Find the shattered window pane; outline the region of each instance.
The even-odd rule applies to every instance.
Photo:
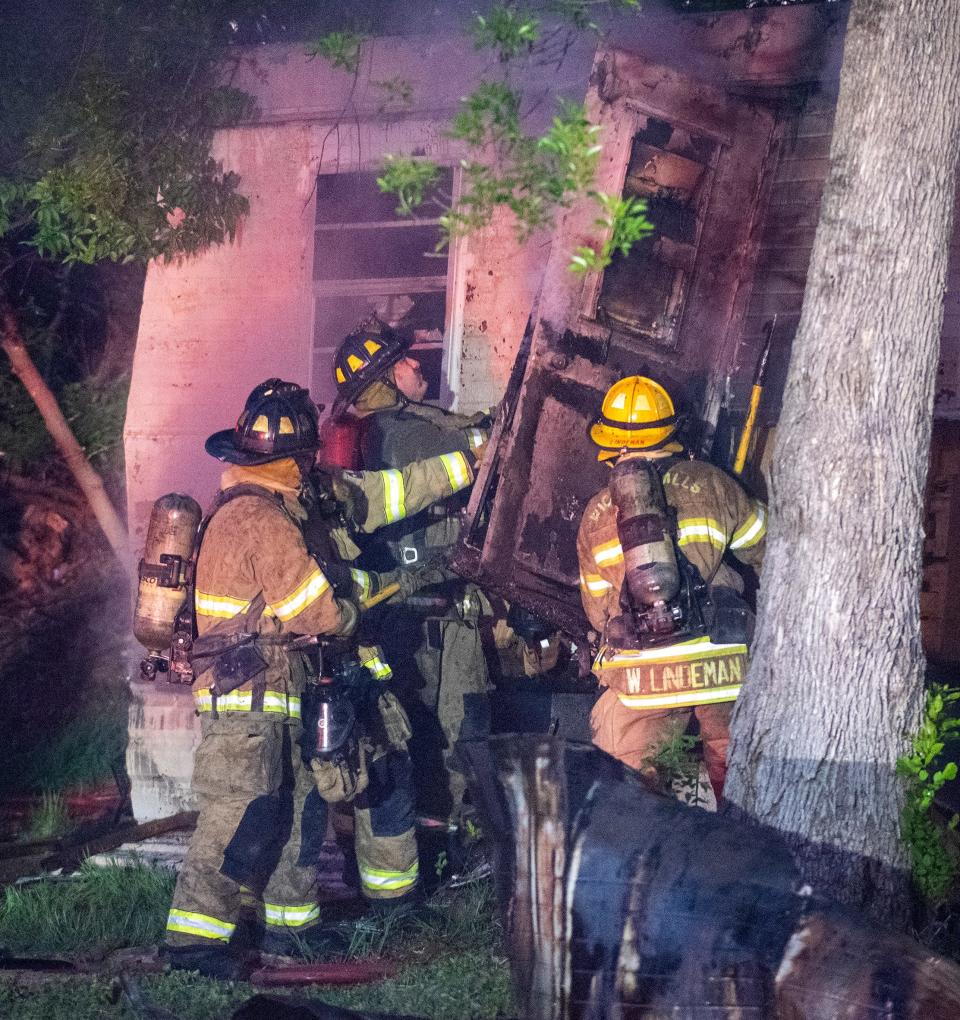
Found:
[[[717,143],[651,116],[634,137],[623,192],[624,196],[640,196],[648,201],[648,215],[655,232],[633,247],[628,256],[616,256],[604,275],[597,307],[597,319],[616,330],[644,338],[666,348],[675,347],[678,327],[692,270],[717,147]]]

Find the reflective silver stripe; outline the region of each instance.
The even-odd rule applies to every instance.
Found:
[[[369,573],[355,568],[350,568],[350,574],[355,584],[361,589],[360,600],[363,601],[369,597],[371,588],[371,578]]]
[[[281,600],[270,605],[277,617],[283,621],[287,621],[300,613],[325,593],[330,586],[328,581],[320,568],[316,567],[291,593]]]
[[[612,589],[613,585],[598,575],[581,575],[580,580],[582,586],[594,597],[600,597],[607,591]]]
[[[404,486],[402,473],[398,470],[391,469],[380,471],[384,484],[384,501],[386,522],[389,524],[402,519],[406,516]]]
[[[284,905],[264,903],[264,918],[267,925],[286,927],[301,927],[319,919],[320,915],[320,908],[316,903],[292,905]]]
[[[414,862],[412,866],[404,871],[392,871],[369,868],[360,864],[358,868],[363,886],[372,890],[395,890],[412,886],[418,879],[418,863]]]
[[[598,566],[614,563],[623,559],[623,549],[618,539],[614,539],[593,549],[594,558]]]
[[[766,529],[766,511],[760,503],[754,503],[754,512],[742,527],[735,532],[730,545],[731,551],[749,547],[758,543],[765,533]]]
[[[457,492],[468,485],[470,481],[469,471],[463,454],[459,452],[440,455],[440,459],[444,466],[453,492]]]
[[[166,926],[167,930],[196,936],[202,938],[223,941],[229,941],[237,925],[211,916],[174,909],[170,909]]]
[[[727,536],[718,522],[712,519],[704,518],[690,518],[678,520],[678,543],[681,547],[696,542],[706,541],[720,550],[726,549]]]
[[[472,427],[466,430],[469,445],[472,450],[482,446],[486,439],[484,432],[478,428]]]
[[[742,685],[736,684],[729,687],[682,692],[665,695],[640,695],[618,694],[619,701],[626,707],[634,710],[677,707],[725,702],[735,700],[740,692]]]
[[[247,608],[250,604],[250,600],[239,599],[224,595],[217,595],[201,592],[198,588],[195,592],[195,608],[198,615],[202,616],[222,618],[231,618]]]
[[[705,637],[669,646],[645,650],[637,649],[626,649],[613,652],[606,646],[602,647],[595,661],[594,668],[599,670],[624,668],[637,665],[663,663],[668,664],[733,655],[747,655],[747,646],[741,643],[715,644]]]
[[[282,692],[266,691],[263,697],[263,712],[281,714],[297,719],[301,718],[301,700],[299,696],[286,694]],[[243,711],[253,711],[253,694],[249,691],[234,691],[216,698],[216,708],[218,712]],[[198,712],[208,712],[213,710],[213,698],[208,687],[194,691],[195,706]]]

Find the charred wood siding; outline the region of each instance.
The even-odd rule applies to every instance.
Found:
[[[960,661],[960,508],[960,422],[936,422],[934,429],[925,501],[923,582],[920,597],[921,623],[926,654],[935,662],[942,664],[955,664]]]
[[[765,325],[777,316],[767,382],[760,411],[759,425],[771,428],[778,420],[792,342],[798,326],[822,192],[828,169],[834,114],[835,96],[826,91],[811,96],[794,122],[786,124],[762,233],[757,265],[738,349],[731,410],[742,418],[748,402],[751,378],[764,338]],[[960,232],[955,221],[944,305],[941,362],[934,412],[938,415],[956,417],[960,412],[960,397],[956,384],[960,354]]]
[[[760,425],[769,426],[777,423],[792,341],[798,325],[822,193],[828,167],[835,98],[821,93],[810,98],[795,123],[786,125],[762,234],[757,265],[736,362],[737,368],[732,407],[735,416],[742,418],[749,396],[752,374],[764,340],[766,325],[776,317],[766,388],[760,410]]]

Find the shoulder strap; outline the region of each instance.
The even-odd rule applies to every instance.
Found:
[[[244,496],[255,496],[268,500],[283,510],[283,500],[278,494],[264,487],[249,483],[235,486],[218,492],[199,526],[191,560],[186,607],[190,617],[190,628],[195,639],[197,635],[195,609],[196,567],[204,536],[211,521],[220,509],[235,499]],[[249,607],[241,615],[245,620],[255,624],[264,611],[265,605],[261,594],[257,595]],[[258,609],[253,613],[255,605]],[[216,630],[216,625],[210,630]]]

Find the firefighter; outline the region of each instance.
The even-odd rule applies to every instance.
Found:
[[[491,608],[482,592],[444,569],[444,583],[427,588],[394,612],[391,624],[384,629],[396,639],[390,653],[398,673],[401,699],[413,722],[414,736],[411,742],[420,826],[451,833],[449,855],[458,854],[458,832],[467,782],[455,759],[454,746],[459,739],[481,738],[489,732],[488,674],[478,622]],[[368,469],[399,469],[418,457],[453,448],[480,456],[489,436],[490,412],[467,418],[424,403],[427,387],[419,362],[410,353],[411,341],[374,318],[346,338],[337,350],[334,371],[338,391],[332,414],[338,419],[351,409],[354,416],[363,420],[363,464]],[[458,539],[463,498],[454,498],[381,533],[385,541],[378,549],[390,567],[406,569],[425,562],[440,562]]]
[[[317,758],[302,724],[303,699],[310,669],[298,635],[321,635],[348,648],[363,605],[383,580],[344,566],[336,551],[350,546],[346,525],[367,531],[471,484],[472,459],[455,450],[399,472],[321,472],[318,487],[341,501],[341,511],[330,532],[342,531],[322,562],[309,552],[303,535],[309,507],[322,499],[315,485],[306,486],[319,444],[316,407],[301,387],[272,378],[253,390],[235,428],[216,433],[206,441],[207,452],[230,465],[222,476],[220,492],[204,524],[196,568],[194,599],[198,637],[194,643],[195,701],[203,730],[192,780],[200,815],[168,917],[166,947],[171,966],[223,977],[236,977],[240,965],[230,946],[244,900],[259,900],[265,931],[262,948],[280,953],[308,943],[320,922],[315,861],[326,831],[327,801],[354,799],[358,865],[363,893],[371,903],[398,903],[418,892],[418,868],[405,714],[386,687],[376,688],[360,709],[360,743],[351,760]],[[374,647],[365,645],[355,657],[378,685],[389,679],[391,672]]]
[[[766,508],[723,471],[709,463],[686,458],[677,436],[677,418],[669,393],[653,379],[632,375],[613,384],[605,395],[600,416],[591,427],[590,436],[601,451],[598,458],[613,468],[610,483],[589,501],[582,518],[577,540],[582,602],[600,647],[593,667],[603,689],[590,717],[594,744],[634,768],[652,774],[651,758],[671,735],[683,732],[695,715],[711,784],[719,800],[726,772],[729,718],[746,671],[747,646],[752,633],[752,617],[741,597],[742,579],[723,558],[729,553],[744,564],[759,570],[764,550]]]

